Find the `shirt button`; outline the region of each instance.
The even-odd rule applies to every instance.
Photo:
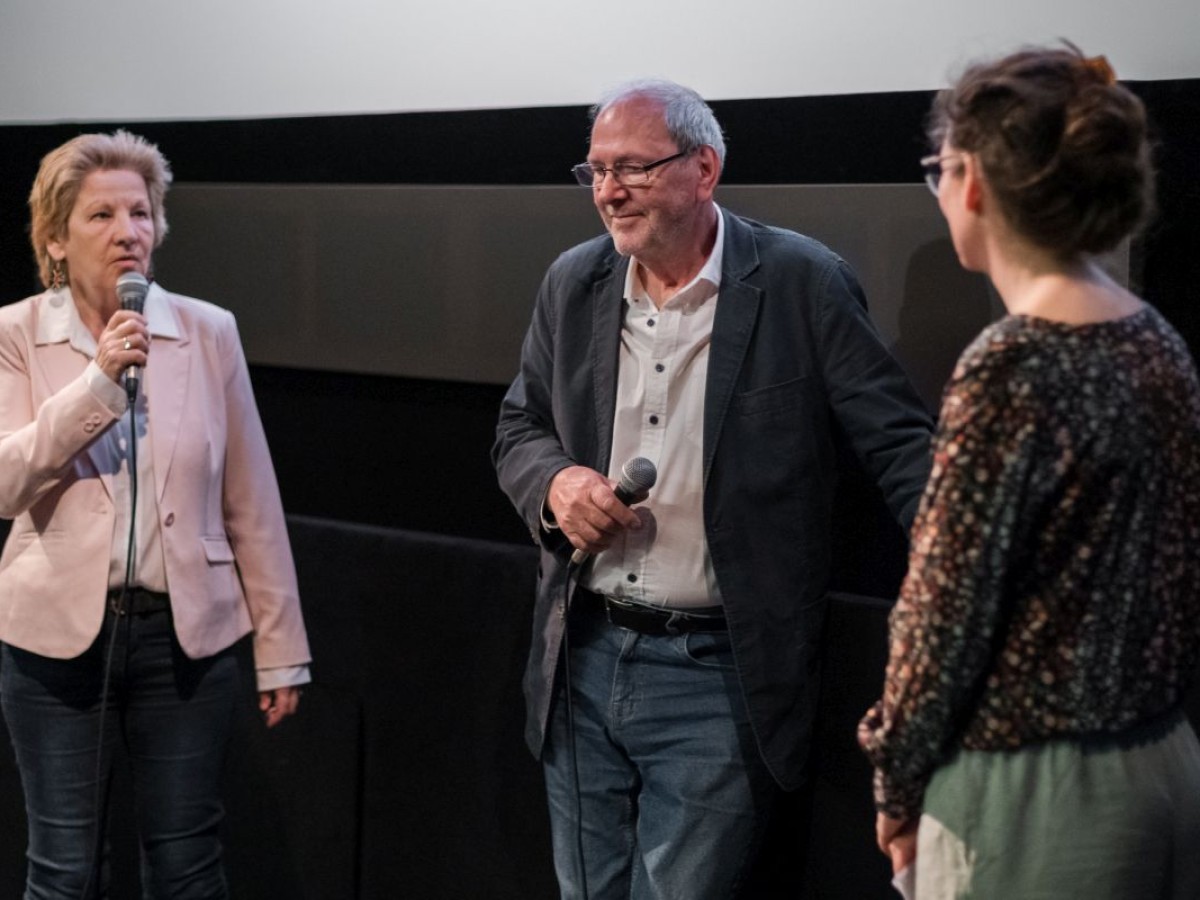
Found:
[[[655,320],[652,318],[647,320],[647,325],[652,328],[655,324]]]
[[[658,424],[659,419],[657,415],[651,415],[648,420],[650,424],[654,425]]]
[[[175,519],[174,513],[172,512],[167,515],[164,521],[164,526],[168,527],[172,526]]]
[[[630,583],[634,583],[638,580],[638,576],[634,573],[627,574],[627,579]]]
[[[665,366],[661,363],[655,364],[655,371],[660,373],[665,370]]]

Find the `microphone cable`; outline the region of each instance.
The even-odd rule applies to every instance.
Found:
[[[565,704],[567,737],[569,748],[576,814],[575,835],[577,876],[583,900],[589,900],[583,842],[583,813],[576,741],[572,692],[569,636],[572,571],[577,579],[586,557],[582,561],[573,556],[568,562],[564,584],[562,653],[563,663],[563,683]]]
[[[572,694],[569,638],[570,618],[571,577],[574,572],[577,582],[580,571],[590,558],[590,553],[576,548],[569,558],[565,575],[563,603],[563,631],[562,646],[567,737],[569,745],[576,812],[575,835],[577,872],[583,900],[589,900],[583,844],[583,814]],[[628,505],[644,496],[657,482],[657,468],[653,462],[643,457],[633,457],[622,466],[620,479],[613,493],[622,504]]]
[[[129,421],[129,452],[130,516],[124,577],[114,614],[115,618],[106,649],[102,680],[95,773],[95,819],[88,861],[88,873],[79,900],[88,900],[92,882],[99,865],[102,837],[105,830],[107,805],[104,801],[103,778],[104,768],[104,736],[117,632],[124,623],[127,627],[129,618],[126,614],[126,604],[132,587],[135,559],[136,517],[138,493],[137,460],[137,426],[136,415],[137,381],[127,382]],[[107,589],[105,596],[105,616],[109,615]]]

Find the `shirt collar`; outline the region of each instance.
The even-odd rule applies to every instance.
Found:
[[[717,214],[717,231],[712,251],[698,274],[666,303],[664,307],[677,307],[683,310],[694,309],[718,292],[721,281],[724,247],[724,218],[722,209],[714,203],[713,207]],[[636,257],[631,257],[625,279],[624,298],[627,302],[645,293],[639,274],[639,267]]]
[[[40,306],[36,339],[38,345],[68,342],[74,349],[93,359],[96,353],[96,341],[84,324],[68,287],[60,290],[47,292],[46,299]],[[153,338],[179,339],[181,334],[179,325],[164,289],[155,283],[150,285],[145,302],[144,311],[150,333]]]

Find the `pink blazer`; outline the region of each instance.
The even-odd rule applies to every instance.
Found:
[[[144,378],[163,548],[175,627],[181,647],[193,659],[212,655],[253,630],[256,667],[300,666],[311,661],[278,489],[233,315],[208,303],[172,294],[153,284],[147,298],[146,315],[173,318],[175,338],[154,338]],[[88,449],[117,417],[90,392],[83,375],[88,359],[68,343],[64,323],[69,294],[49,291],[0,309],[0,516],[15,520],[0,559],[0,640],[40,655],[70,659],[91,646],[102,624],[115,516],[110,475],[101,472]]]

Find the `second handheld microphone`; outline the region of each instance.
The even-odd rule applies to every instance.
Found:
[[[614,489],[614,494],[621,503],[628,505],[641,494],[653,487],[657,479],[657,471],[654,463],[643,457],[631,458],[622,468],[619,484]],[[582,549],[576,549],[571,557],[571,564],[576,565],[582,564],[590,554]]]

